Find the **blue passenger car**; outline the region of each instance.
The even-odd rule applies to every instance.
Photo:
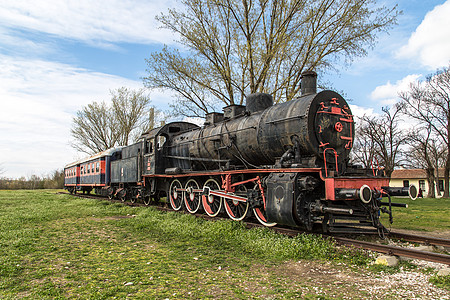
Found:
[[[94,189],[97,194],[102,194],[102,191],[110,185],[111,177],[111,161],[116,160],[121,158],[121,153],[122,147],[118,147],[107,150],[81,160],[72,163],[65,166],[65,188],[71,193],[75,193],[80,190],[84,193],[89,193]]]

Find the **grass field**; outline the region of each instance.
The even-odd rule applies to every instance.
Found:
[[[338,278],[341,271],[349,276],[348,266],[364,266],[371,261],[367,254],[358,251],[338,248],[330,241],[311,235],[302,235],[295,238],[288,238],[264,229],[247,230],[239,223],[231,221],[220,221],[212,222],[179,213],[166,213],[143,207],[132,207],[101,201],[76,198],[48,190],[44,191],[0,191],[0,299],[31,298],[89,298],[98,299],[115,298],[169,299],[200,298],[270,298],[335,299],[349,296],[368,297],[368,292],[359,290],[352,280],[344,282],[331,278]],[[317,276],[311,271],[323,270],[323,276]],[[312,266],[305,269],[304,264]]]
[[[409,208],[403,208],[393,207],[394,224],[390,225],[394,228],[422,231],[448,232],[448,237],[450,240],[450,199],[443,199],[419,198],[413,201],[408,198],[393,198],[393,202],[407,203]],[[388,225],[387,219],[384,215],[384,223]]]

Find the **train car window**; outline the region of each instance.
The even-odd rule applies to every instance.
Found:
[[[91,164],[88,164],[87,173],[90,174],[91,168]]]
[[[82,165],[80,171],[81,169],[81,175],[85,174],[84,173],[84,168]]]
[[[403,187],[409,187],[409,180],[404,180],[403,183]]]
[[[96,171],[99,172],[100,170],[100,164],[101,163],[97,162]]]

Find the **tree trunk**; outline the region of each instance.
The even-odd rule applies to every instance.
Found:
[[[444,170],[444,193],[443,197],[445,198],[449,198],[449,180],[450,164],[450,160],[448,157]]]
[[[430,198],[434,198],[436,197],[435,192],[435,172],[434,168],[428,168],[427,170],[427,174],[428,188],[429,188],[427,197]]]
[[[439,180],[439,163],[437,158],[436,161],[436,179],[435,177],[436,187],[437,195],[435,196],[440,196],[441,194]]]

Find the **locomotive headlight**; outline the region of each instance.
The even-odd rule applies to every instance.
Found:
[[[363,185],[359,190],[359,196],[362,202],[366,204],[370,202],[372,199],[372,191],[368,185]]]

